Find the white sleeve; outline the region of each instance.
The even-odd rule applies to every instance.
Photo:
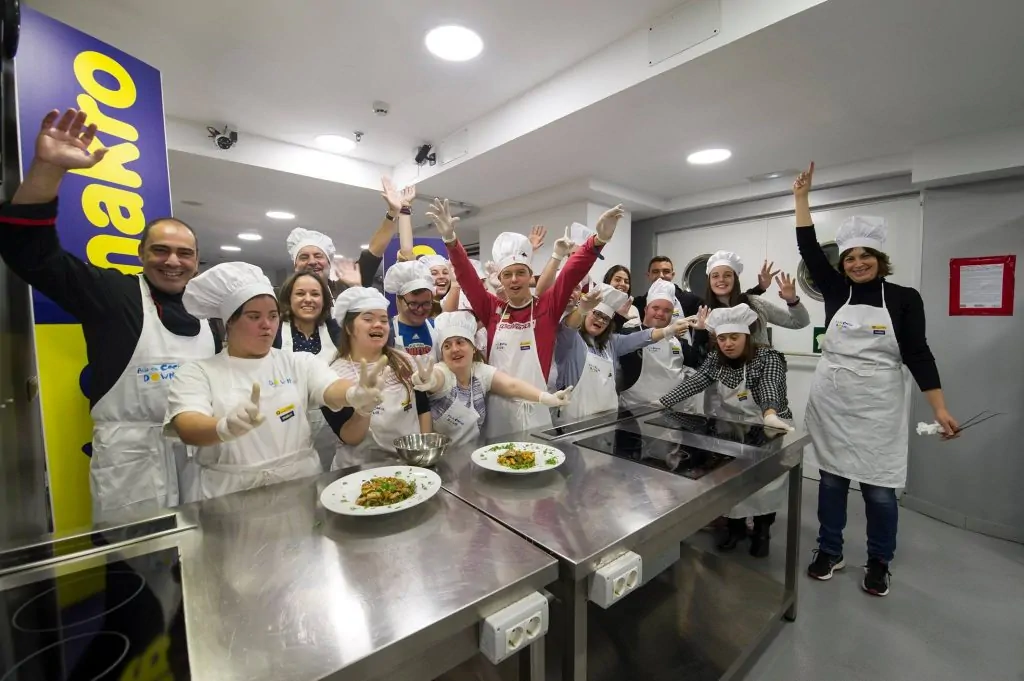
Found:
[[[339,376],[335,372],[327,363],[318,357],[309,353],[289,353],[295,364],[295,374],[303,380],[307,396],[307,411],[325,406],[324,394],[328,387],[338,380]]]
[[[205,369],[203,362],[188,362],[178,368],[170,384],[167,409],[165,415],[164,426],[168,426],[174,417],[184,412],[194,412],[209,416],[214,416],[212,386],[213,382]]]
[[[494,367],[490,365],[481,363],[476,363],[474,367],[474,375],[480,382],[485,393],[489,392],[491,387],[492,381],[494,376],[498,370]]]
[[[453,372],[443,363],[438,363],[435,368],[441,371],[444,381],[441,389],[434,393],[432,393],[432,396],[438,396],[447,395],[456,385],[457,380]]]

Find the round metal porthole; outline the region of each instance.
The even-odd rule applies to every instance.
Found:
[[[707,276],[706,271],[707,263],[712,254],[703,254],[694,258],[688,263],[684,269],[682,279],[682,284],[684,289],[698,296],[703,297],[707,291]]]
[[[820,291],[814,282],[802,258],[797,271],[797,278],[799,286],[804,293],[813,299],[819,301],[823,301],[823,297]],[[835,241],[828,241],[821,245],[831,266],[837,269],[839,260],[839,250]]]

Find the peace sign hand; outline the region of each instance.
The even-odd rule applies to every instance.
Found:
[[[428,355],[412,357],[417,368],[412,377],[412,383],[415,390],[422,392],[433,392],[439,389],[443,383],[440,372],[435,372],[436,361]]]
[[[370,368],[365,360],[361,360],[359,382],[346,390],[346,402],[360,414],[365,416],[370,415],[373,411],[383,400],[382,394],[383,380],[381,374],[387,363],[386,358],[382,357]]]

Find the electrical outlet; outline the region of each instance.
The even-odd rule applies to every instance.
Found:
[[[492,663],[497,664],[529,645],[547,633],[549,622],[548,601],[541,593],[535,592],[525,598],[489,616],[481,623],[480,638],[480,650]]]
[[[634,590],[641,584],[643,575],[642,560],[638,553],[628,552],[598,569],[591,577],[589,592],[589,600],[603,608],[607,608]]]

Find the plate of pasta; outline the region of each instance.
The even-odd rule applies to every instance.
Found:
[[[441,478],[434,472],[425,468],[404,465],[382,467],[364,470],[348,475],[333,482],[321,492],[320,501],[327,510],[344,515],[361,516],[383,515],[401,511],[423,503],[435,495],[441,489]]]
[[[541,472],[553,469],[564,463],[566,457],[562,451],[548,445],[529,442],[507,442],[494,444],[475,450],[471,455],[471,461],[478,466],[493,471],[515,474],[525,474]]]

